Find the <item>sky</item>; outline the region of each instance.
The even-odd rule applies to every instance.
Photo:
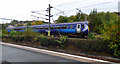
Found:
[[[31,16],[32,15],[39,17],[43,17],[41,18],[39,18],[39,20],[43,20],[47,22],[49,21],[42,18],[49,18],[43,15],[47,14],[48,14],[47,11],[44,11],[48,8],[48,4],[52,4],[50,5],[54,8],[51,9],[51,13],[53,16],[51,19],[52,24],[53,22],[53,21],[57,19],[60,15],[69,16],[74,15],[79,11],[75,9],[77,8],[80,9],[83,13],[87,13],[88,14],[95,8],[96,8],[98,12],[104,12],[102,11],[106,12],[108,11],[113,12],[117,12],[118,10],[118,1],[120,0],[0,0],[0,18],[14,19],[22,21],[29,20],[38,20],[38,18]],[[12,21],[10,20],[4,20],[0,19],[0,23],[4,23]],[[38,11],[37,13],[43,14],[41,15],[39,15],[35,13],[31,13],[31,11]],[[59,13],[63,11],[64,11],[64,13]]]

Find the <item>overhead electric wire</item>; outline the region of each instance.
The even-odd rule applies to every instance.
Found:
[[[88,8],[89,7],[101,5],[111,3],[118,1],[119,0],[114,0],[116,1],[107,2],[96,4],[86,6],[82,7],[79,8]],[[77,9],[69,9],[71,10],[66,10],[68,11],[72,11]],[[65,12],[66,12],[66,11],[65,10]]]
[[[62,14],[66,16],[65,11],[63,10],[61,10],[55,7],[62,6],[70,5],[73,4],[71,5],[78,3],[78,1],[76,2],[69,2],[61,4],[54,6],[54,9],[58,10],[60,12],[53,15],[58,15],[62,13]],[[89,1],[87,0],[82,0],[85,1]],[[74,10],[69,10],[72,11]]]
[[[36,11],[31,11],[34,12],[42,12],[47,10],[38,10]]]
[[[74,3],[75,3],[77,2],[73,2],[71,3],[72,2],[68,2],[66,3],[60,4],[53,7],[64,6],[69,4],[70,5]]]
[[[52,14],[56,16],[57,15],[62,14],[66,16],[66,15],[63,10],[61,10],[55,7],[52,7],[55,9],[59,11],[59,13],[54,14]]]
[[[53,8],[59,11],[64,11],[59,9],[58,8],[55,7]]]
[[[118,0],[115,0],[115,1],[107,2],[96,4],[91,5],[82,7],[80,8],[87,8],[88,7],[101,5],[105,4],[112,3],[116,1]]]
[[[5,20],[14,20],[14,19],[2,18],[0,18],[0,19]]]
[[[75,4],[79,2],[75,2],[70,3],[72,2],[69,2],[65,3],[54,6],[54,10],[55,9],[59,11],[64,11],[57,8],[56,7],[60,6],[64,6],[69,4],[70,6],[72,4],[73,6],[73,3],[75,3]],[[85,0],[83,1],[87,1],[89,0]]]
[[[35,13],[35,14],[44,15],[45,17],[46,14],[39,13]]]
[[[64,11],[60,12],[52,15],[55,16],[61,14],[65,15]]]
[[[57,8],[60,6],[73,5],[74,3],[78,3],[76,2],[69,2],[61,4],[54,6],[52,7],[60,12],[52,15],[55,16],[56,16],[60,14],[67,15],[65,13],[69,11],[70,12],[71,11],[75,11],[77,9],[75,8],[76,9],[64,10],[64,11],[60,9]],[[95,4],[81,7],[79,8],[86,8],[100,5],[112,3],[116,1],[118,1],[119,0],[115,0],[115,1],[107,2]],[[36,10],[38,11],[33,11],[37,13],[35,14],[44,15],[45,17],[46,14],[39,13],[39,12],[43,12],[47,10]],[[47,18],[40,17],[38,18],[45,19]],[[82,0],[85,1],[89,1],[87,0]],[[78,7],[77,6],[77,8],[78,8]]]
[[[55,6],[53,7],[64,6],[72,5],[78,3],[78,1],[73,1],[75,2],[68,2],[61,4]],[[86,2],[84,1],[90,1],[88,0],[84,0],[79,2],[84,2],[82,1]]]
[[[40,17],[32,15],[30,15],[37,18],[46,19],[48,18],[46,18]]]
[[[79,8],[84,8],[86,8],[84,9],[89,8],[95,6],[103,5],[106,4],[113,3],[119,0],[113,0],[115,1],[106,2],[95,4],[85,6]],[[58,7],[52,7],[55,9],[59,11],[59,13],[53,14],[55,16],[60,15],[62,13],[63,14],[62,10],[63,12],[63,10],[56,8]],[[64,14],[69,11],[70,12],[71,11],[75,11],[76,9],[77,8],[78,8],[80,7],[77,7],[74,9],[66,10],[64,10]],[[88,1],[89,0],[87,0],[87,1]],[[64,5],[63,4],[63,6],[64,6]],[[105,9],[105,8],[104,7],[104,9]]]

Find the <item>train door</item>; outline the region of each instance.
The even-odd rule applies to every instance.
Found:
[[[79,33],[81,32],[81,24],[77,24],[77,29],[76,27],[77,33]]]

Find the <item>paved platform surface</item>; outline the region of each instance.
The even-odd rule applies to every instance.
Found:
[[[104,64],[100,62],[92,62],[88,61],[88,63],[87,60],[81,59],[84,60],[84,61],[77,61],[73,59],[74,60],[72,60],[68,58],[67,59],[62,57],[52,55],[39,52],[35,52],[33,51],[27,50],[20,48],[19,48],[12,46],[5,45],[0,44],[1,45],[2,45],[2,59],[5,63],[6,61],[9,62],[65,62],[61,64],[71,64],[69,63],[76,64]],[[86,62],[84,62],[85,60]],[[106,62],[105,64],[107,64]]]
[[[78,61],[67,59],[55,56],[49,55],[47,54],[34,52],[30,51],[17,48],[4,45],[2,45],[2,51],[3,49],[2,54],[2,60],[5,61],[7,60],[9,62],[78,62]],[[83,63],[84,64],[84,62],[80,62]]]

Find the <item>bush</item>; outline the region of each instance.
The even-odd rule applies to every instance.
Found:
[[[22,36],[15,36],[11,38],[10,36],[4,37],[5,39],[2,41],[11,42],[18,42],[16,43],[20,42],[22,44],[21,42],[27,43],[28,45],[31,45],[29,44],[28,43],[28,42],[32,44],[33,46],[34,45],[38,44],[36,45],[40,46],[38,45],[48,47],[52,46],[53,48],[53,46],[57,48],[58,46],[63,49],[65,50],[78,51],[76,52],[81,51],[88,53],[91,52],[100,52],[104,53],[102,52],[106,53],[111,54],[111,51],[108,47],[108,43],[101,39],[102,40],[96,39],[68,39],[65,37],[61,38],[47,37],[43,35],[41,35],[38,37],[37,38],[35,41],[33,37],[29,37],[29,38]],[[33,45],[32,43],[34,43]]]
[[[5,34],[3,34],[1,35],[0,36],[3,38],[7,35]]]
[[[7,35],[8,35],[8,31],[6,29],[2,29],[2,34]]]
[[[17,35],[17,32],[13,30],[11,30],[9,35],[13,37],[13,36]]]
[[[35,32],[34,31],[34,30],[30,28],[26,28],[26,29],[23,33],[24,36],[29,38],[30,37],[38,37],[39,35],[39,33]]]
[[[109,46],[111,50],[112,49],[114,52],[115,57],[116,56],[120,56],[120,30],[119,25],[120,27],[120,21],[117,20],[115,21],[104,22],[104,28],[101,29],[101,33],[104,34],[102,36],[104,39],[105,40],[109,42]]]
[[[66,36],[61,36],[59,40],[55,40],[56,42],[56,44],[57,42],[60,47],[64,47],[65,42],[66,44],[67,38]]]
[[[99,52],[108,52],[109,54],[110,50],[108,47],[108,45],[104,40],[92,39],[86,39],[88,40],[84,39],[79,39],[81,40],[74,39],[76,40],[70,40],[67,42],[72,43],[72,46],[77,47],[77,48],[86,52],[90,51]]]
[[[90,39],[94,39],[95,37],[95,33],[91,32],[92,33],[88,33],[88,38]]]
[[[38,37],[38,41],[39,41],[41,46],[49,46],[49,41],[47,37],[43,35],[41,35]]]

